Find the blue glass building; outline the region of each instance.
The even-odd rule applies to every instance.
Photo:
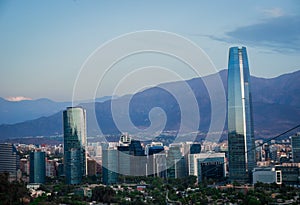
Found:
[[[232,47],[229,51],[228,74],[228,146],[229,168],[229,176],[230,180],[245,183],[250,182],[251,180],[252,171],[255,165],[255,150],[253,126],[252,107],[250,84],[250,77],[246,47]]]
[[[82,177],[86,175],[86,112],[83,108],[79,107],[68,107],[63,113],[64,142],[64,166],[66,181],[67,184],[81,184]]]
[[[129,146],[130,162],[130,175],[133,176],[145,176],[146,174],[146,157],[145,152],[142,146],[141,147],[141,142],[138,140],[131,140],[131,142]]]
[[[31,152],[30,155],[30,183],[41,183],[41,184],[45,183],[46,169],[45,156],[45,152],[41,152],[37,151],[39,152]]]
[[[159,153],[164,152],[164,147],[162,146],[153,146],[149,147],[148,155],[151,155]]]
[[[118,153],[118,164],[119,168],[118,173],[121,175],[130,175],[131,164],[130,163],[130,156],[129,145],[122,145],[117,147]]]
[[[182,155],[181,149],[181,145],[170,145],[167,155],[167,178],[181,178],[185,176],[185,166],[184,158]]]
[[[102,176],[103,180],[103,184],[109,185],[118,183],[118,176],[119,178],[118,171],[119,167],[118,166],[118,150],[111,147],[102,150],[102,165],[103,171]]]

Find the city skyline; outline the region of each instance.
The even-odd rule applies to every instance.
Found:
[[[4,0],[0,2],[0,44],[0,156],[0,203],[11,204],[170,204],[300,204],[300,109],[299,105],[300,69],[300,4],[294,0],[245,1],[241,4],[234,0],[222,1],[200,1],[192,0],[185,2],[179,0],[153,1],[44,0],[14,1]]]
[[[58,101],[71,101],[74,84],[80,68],[91,53],[104,43],[127,33],[145,30],[155,30],[172,32],[191,40],[205,51],[216,67],[216,71],[226,68],[226,54],[229,47],[236,44],[247,46],[249,52],[255,61],[251,61],[251,71],[254,76],[269,78],[299,70],[299,63],[298,59],[299,51],[299,5],[294,1],[269,1],[259,2],[246,1],[242,4],[237,4],[233,2],[181,2],[177,1],[155,2],[97,2],[87,3],[83,1],[67,1],[58,3],[54,1],[41,2],[37,1],[20,2],[2,1],[0,5],[1,12],[0,25],[3,31],[0,40],[2,47],[0,51],[2,57],[1,66],[0,96],[6,98],[17,99],[36,99],[46,97]],[[178,62],[158,56],[152,58],[146,55],[136,64],[132,64],[132,59],[124,62],[120,66],[124,67],[145,65],[145,58],[159,60],[159,65],[166,65],[170,70],[177,69],[186,80],[195,77],[190,73],[186,73],[187,68]],[[112,93],[105,93],[106,96]],[[85,89],[89,89],[88,85]]]

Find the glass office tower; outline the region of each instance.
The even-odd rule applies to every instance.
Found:
[[[130,164],[130,175],[133,176],[145,176],[146,174],[146,158],[145,151],[142,146],[140,141],[139,140],[135,140],[133,139],[130,144],[129,146]]]
[[[63,113],[64,142],[64,165],[66,181],[67,184],[81,184],[82,176],[86,175],[86,137],[86,112],[83,108],[79,107],[68,107]]]
[[[103,171],[102,176],[103,180],[103,184],[108,185],[117,184],[119,175],[118,172],[119,167],[118,166],[118,150],[112,147],[108,147],[110,148],[104,149],[102,151],[102,165]]]
[[[30,155],[30,183],[41,183],[41,184],[45,183],[46,171],[45,152],[38,151],[36,152],[31,152]]]
[[[167,153],[167,178],[183,178],[185,174],[184,159],[181,152],[181,145],[170,145],[169,149]]]
[[[252,178],[252,171],[255,165],[255,150],[253,126],[252,108],[252,104],[250,88],[250,76],[246,48],[244,47],[232,47],[229,51],[228,74],[228,132],[229,176],[230,180],[245,183],[250,182]]]

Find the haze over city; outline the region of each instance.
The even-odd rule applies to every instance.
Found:
[[[269,78],[299,70],[300,35],[299,20],[300,4],[296,1],[245,1],[241,4],[237,4],[236,1],[162,1],[71,1],[1,1],[0,6],[1,46],[0,96],[9,100],[48,98],[58,101],[71,101],[74,84],[81,67],[89,56],[100,46],[109,41],[127,33],[145,30],[155,30],[175,33],[192,41],[206,52],[218,71],[227,68],[228,48],[234,45],[247,45],[250,61],[250,71],[252,75],[260,77]],[[186,79],[195,77],[194,72],[189,72],[187,66],[175,60],[160,56],[150,56],[146,54],[122,61],[119,67],[128,67],[153,66],[153,61],[159,62],[154,66],[164,66]],[[170,81],[177,78],[161,78],[161,82]],[[103,93],[99,96],[113,94],[108,91]],[[90,89],[87,84],[82,90]],[[118,95],[126,94],[121,91]]]

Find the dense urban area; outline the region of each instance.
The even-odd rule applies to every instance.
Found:
[[[227,170],[228,168],[226,159],[228,149],[227,142],[202,144],[198,143],[178,143],[165,146],[160,142],[152,142],[145,146],[142,142],[140,147],[135,146],[135,153],[141,148],[146,161],[158,166],[164,163],[165,169],[161,169],[159,173],[154,172],[146,176],[127,176],[115,173],[106,173],[104,165],[108,169],[109,164],[103,165],[103,148],[113,147],[117,150],[124,146],[129,148],[138,141],[132,139],[127,135],[121,135],[120,142],[100,143],[88,143],[87,150],[88,154],[87,161],[87,174],[79,184],[66,184],[63,163],[63,145],[58,145],[8,144],[1,144],[1,159],[8,155],[13,156],[9,162],[12,166],[14,160],[19,160],[14,164],[19,167],[15,176],[5,173],[1,173],[1,204],[8,204],[106,204],[218,204],[299,204],[299,164],[293,156],[299,156],[299,149],[295,143],[300,136],[296,134],[285,140],[273,140],[265,144],[261,139],[256,141],[256,151],[257,167],[253,174],[253,184],[244,184],[237,182],[229,183]],[[191,173],[191,166],[194,162],[188,162],[188,157],[196,157],[200,160],[204,157],[201,165],[202,173]],[[137,166],[134,158],[125,158],[131,154],[125,156],[122,160],[128,160],[125,167],[121,165],[119,169],[124,169]],[[167,167],[168,159],[177,161],[176,166]],[[33,154],[42,154],[44,160],[38,161],[38,155]],[[147,149],[148,159],[145,153],[145,147]],[[277,173],[281,173],[278,180],[277,177]],[[139,171],[142,168],[139,161]],[[207,159],[214,159],[207,163]],[[115,164],[120,161],[116,158]],[[165,156],[165,161],[160,160]],[[8,146],[10,149],[3,148]]]

